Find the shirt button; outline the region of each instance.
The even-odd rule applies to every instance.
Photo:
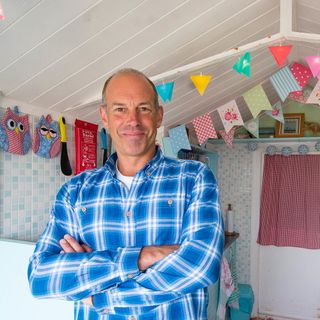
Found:
[[[173,201],[174,200],[170,199],[166,202],[170,205],[172,205]]]
[[[151,174],[150,171],[146,172],[147,177],[148,176],[152,175]]]
[[[82,207],[81,210],[84,214],[85,213],[87,209],[86,207]]]
[[[108,313],[109,311],[106,307],[104,310],[103,308],[103,313]]]
[[[128,274],[128,278],[130,278],[130,279],[134,277],[134,275],[132,274]]]
[[[127,213],[126,211],[126,216],[129,217],[133,216],[132,215],[132,213],[128,211]]]
[[[137,319],[133,316],[131,316],[130,315],[129,320],[135,320]]]

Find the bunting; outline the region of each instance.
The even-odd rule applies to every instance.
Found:
[[[261,85],[257,85],[245,93],[243,95],[243,99],[244,98],[247,104],[247,105],[251,112],[253,116],[253,118],[256,118],[261,111],[262,110],[272,110],[272,107]]]
[[[191,148],[186,130],[186,129],[185,125],[181,125],[179,126],[168,130],[168,131],[170,139],[172,150],[174,154],[177,154],[179,150],[184,149],[191,150]]]
[[[256,119],[252,119],[244,123],[244,127],[253,135],[258,138],[259,138],[259,118],[254,118]]]
[[[301,90],[301,88],[296,80],[292,74],[288,66],[287,66],[281,69],[280,69],[280,70],[270,77],[270,80],[274,88],[277,92],[279,96],[282,101],[285,101],[290,92],[295,91]]]
[[[202,75],[191,75],[190,77],[193,83],[201,96],[203,95],[212,77],[211,75],[204,75],[200,74]]]
[[[290,70],[292,74],[302,89],[304,88],[312,76],[312,72],[311,72],[310,68],[307,67],[299,63],[295,62],[290,66]],[[290,93],[290,98],[297,98],[303,95],[303,90],[298,90],[300,91],[294,91]]]
[[[288,56],[292,48],[292,45],[287,45],[283,46],[282,45],[278,46],[270,46],[268,47],[278,65],[278,66],[282,67],[285,63]]]
[[[162,142],[165,155],[172,158],[176,158],[177,154],[178,153],[174,153],[173,151],[170,137],[163,137]]]
[[[315,86],[308,99],[306,103],[315,104],[319,104],[320,106],[320,79]]]
[[[320,74],[320,56],[308,56],[304,58],[307,62],[309,66],[314,77],[318,77],[319,80]]]
[[[237,127],[233,127],[227,134],[224,130],[220,130],[218,131],[221,136],[229,148],[230,147],[231,147],[233,143],[234,135],[236,128]]]
[[[234,70],[240,74],[244,74],[245,76],[250,77],[251,65],[250,66],[251,56],[249,52],[247,52],[241,57],[240,57],[238,61],[233,66],[233,70]]]
[[[156,89],[158,94],[161,98],[164,101],[162,102],[167,102],[171,101],[172,97],[173,90],[174,84],[174,82],[167,82],[169,83],[164,83],[156,86]]]
[[[286,122],[284,120],[282,105],[280,101],[279,101],[272,106],[272,111],[266,111],[266,114],[271,117],[282,123]]]
[[[217,109],[218,112],[226,132],[227,134],[231,129],[232,127],[237,126],[243,125],[243,121],[237,105],[235,100],[233,100],[222,106]]]
[[[210,114],[207,114],[200,116],[193,120],[192,122],[200,145],[202,144],[209,138],[217,139],[217,134],[215,129],[214,128]]]

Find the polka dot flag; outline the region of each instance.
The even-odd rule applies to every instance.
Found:
[[[204,142],[209,138],[217,139],[217,135],[216,131],[213,126],[212,120],[210,114],[206,114],[201,116],[200,116],[193,120],[192,122],[200,145]]]
[[[302,89],[303,89],[306,85],[312,76],[312,73],[309,67],[308,67],[296,62],[295,62],[290,66],[290,70],[292,74]],[[303,94],[302,90],[297,90],[299,91],[294,91],[290,93],[290,98],[297,98],[303,95]]]
[[[232,146],[234,135],[236,128],[237,127],[233,127],[227,134],[225,131],[226,130],[220,130],[218,131],[221,136],[227,145],[228,147],[232,147]]]

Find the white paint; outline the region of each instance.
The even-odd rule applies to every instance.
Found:
[[[252,203],[251,220],[251,284],[253,288],[255,296],[255,301],[253,313],[257,313],[271,316],[275,319],[299,319],[304,320],[319,319],[320,315],[320,279],[319,275],[320,257],[319,250],[314,250],[298,248],[267,246],[261,246],[256,243],[259,225],[260,197],[263,167],[263,157],[264,151],[268,144],[259,143],[259,149],[254,152],[253,157]],[[285,145],[290,145],[295,151],[300,143],[273,143],[280,149]],[[312,151],[315,142],[306,143]]]
[[[0,301],[0,319],[9,319],[40,320],[73,320],[73,303],[70,301],[65,301],[42,299],[35,299],[30,292],[27,277],[28,260],[34,249],[34,244],[30,242],[10,241],[0,240],[1,261],[0,266],[0,280],[2,291]]]

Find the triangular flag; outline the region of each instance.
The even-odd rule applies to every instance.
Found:
[[[251,57],[250,52],[246,52],[242,57],[240,57],[238,61],[233,66],[233,70],[234,70],[240,74],[243,74],[247,76],[248,77],[250,77],[250,67],[251,67],[250,63]]]
[[[244,92],[243,97],[254,118],[256,118],[262,109],[263,110],[272,110],[272,107],[261,85],[257,85],[245,93]]]
[[[314,77],[318,77],[319,80],[320,76],[320,56],[306,56],[305,59],[307,62],[309,66]]]
[[[2,6],[0,2],[0,20],[4,20],[5,18],[4,12]]]
[[[312,76],[312,73],[309,67],[307,67],[299,63],[295,62],[290,66],[290,70],[292,74],[295,78],[298,83],[302,89],[306,86],[307,83]],[[300,91],[294,91],[290,93],[290,98],[295,97],[297,98],[303,95],[303,94],[302,90],[298,90]]]
[[[308,85],[301,91],[302,93],[301,95],[293,94],[299,91],[291,92],[288,97],[288,98],[294,101],[296,101],[303,104],[307,103],[307,101],[312,91],[312,88]]]
[[[292,74],[288,66],[287,66],[281,69],[269,78],[274,88],[283,102],[286,99],[290,92],[295,91],[301,90],[301,88]]]
[[[271,117],[282,123],[286,122],[285,121],[284,119],[282,105],[280,101],[277,101],[272,107],[272,111],[266,111],[266,114]]]
[[[237,105],[235,100],[233,100],[222,106],[217,109],[218,112],[226,132],[227,134],[231,129],[231,128],[235,126],[239,126],[243,125],[243,121]]]
[[[252,119],[244,123],[244,126],[247,130],[248,131],[256,137],[259,138],[259,118],[257,117],[256,119]]]
[[[315,104],[319,104],[320,106],[320,79],[315,86],[308,99],[306,103]]]
[[[204,142],[209,138],[217,139],[217,135],[216,131],[213,126],[212,120],[210,114],[206,114],[201,116],[200,116],[193,120],[192,122],[200,145]]]
[[[191,148],[186,130],[186,129],[185,125],[181,125],[179,126],[168,130],[168,131],[170,138],[173,153],[178,153],[179,149],[184,149],[191,150]]]
[[[202,75],[191,75],[190,77],[193,83],[198,91],[200,95],[203,95],[212,77],[211,75],[204,75],[200,74]]]
[[[164,102],[166,102],[171,101],[172,97],[173,90],[174,84],[174,82],[167,82],[169,83],[164,83],[156,86],[156,88],[157,92],[163,101]]]
[[[224,130],[220,130],[218,131],[221,136],[229,148],[230,147],[231,147],[233,142],[235,130],[236,130],[236,127],[234,127],[228,132],[230,133],[226,133]]]
[[[292,45],[288,45],[284,46],[280,45],[281,46],[269,46],[269,49],[277,63],[280,67],[283,66],[292,48]]]
[[[171,158],[177,158],[177,153],[174,153],[172,149],[171,141],[170,137],[163,137],[162,140],[163,147],[165,155]]]

